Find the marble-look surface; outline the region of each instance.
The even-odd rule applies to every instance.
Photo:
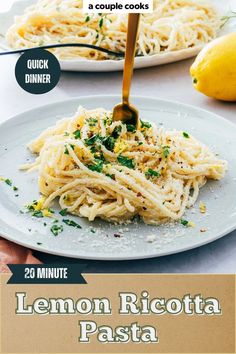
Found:
[[[15,64],[17,57],[0,57],[0,122],[4,121],[17,114],[29,109],[77,96],[103,94],[119,94],[121,89],[122,73],[72,73],[64,72],[57,87],[49,93],[39,96],[26,93],[17,85],[14,75]],[[151,272],[170,273],[236,273],[236,268],[236,231],[211,244],[184,253],[149,260],[113,262],[81,261],[82,264],[87,263],[87,272],[138,272],[147,273]],[[149,96],[178,101],[206,109],[216,113],[236,123],[236,104],[219,102],[208,98],[196,92],[192,87],[191,79],[189,75],[189,68],[193,59],[153,68],[137,70],[134,76],[132,90],[132,94],[137,95]],[[36,255],[45,262],[56,262],[59,257],[39,253]],[[7,3],[1,1],[0,10],[5,10],[12,0]],[[59,258],[66,262],[71,260]]]

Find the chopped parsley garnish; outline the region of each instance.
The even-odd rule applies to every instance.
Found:
[[[183,136],[186,138],[190,138],[189,134],[185,132],[183,132]]]
[[[95,233],[97,232],[93,229],[90,229],[90,232]]]
[[[196,85],[198,81],[195,77],[193,80],[194,85],[195,83]]]
[[[35,210],[32,214],[32,216],[39,218],[43,218],[43,214],[41,210]]]
[[[135,167],[134,160],[124,156],[120,155],[117,158],[118,162],[122,165],[127,167],[131,169],[134,169]]]
[[[99,21],[99,28],[102,28],[104,19],[102,17]]]
[[[35,211],[35,206],[37,206],[37,202],[35,199],[32,203],[32,204],[26,206],[29,211]]]
[[[113,174],[106,174],[106,176],[114,180],[115,180],[115,175]]]
[[[9,179],[5,179],[5,183],[10,186],[12,186],[12,181]]]
[[[63,225],[59,225],[55,224],[51,227],[50,231],[53,233],[54,236],[58,236],[59,233],[63,232]]]
[[[99,135],[93,135],[93,136],[87,139],[85,139],[85,144],[90,146],[95,144],[95,142],[99,139]]]
[[[112,135],[116,140],[119,136],[122,128],[120,124],[119,126],[115,127],[115,129],[113,131]]]
[[[104,125],[107,126],[108,125],[109,127],[112,123],[112,117],[108,116],[106,116],[106,118],[104,120]]]
[[[169,156],[170,152],[170,147],[168,146],[164,146],[162,147],[163,151],[163,155],[165,159],[166,158]]]
[[[68,219],[64,219],[62,220],[66,225],[71,226],[79,229],[83,229],[82,228],[79,224],[72,220]]]
[[[67,146],[65,146],[65,149],[64,154],[69,155],[69,151]],[[74,145],[70,144],[70,146],[74,151]]]
[[[90,149],[90,150],[94,155],[97,151],[97,150],[95,146],[92,146]]]
[[[42,200],[36,201],[38,200],[34,200],[31,204],[27,205],[26,207],[29,213],[34,217],[40,218],[47,217],[51,217],[54,212],[52,209],[48,208],[43,208],[43,204]]]
[[[161,175],[159,172],[149,168],[147,172],[145,173],[146,177],[160,177]]]
[[[143,145],[143,142],[139,141],[138,143],[138,147],[139,146]]]
[[[92,171],[95,171],[101,173],[103,169],[103,161],[101,160],[95,159],[95,163],[94,165],[90,165],[86,166]]]
[[[63,209],[58,213],[62,216],[66,216],[68,213],[68,209],[66,208],[64,209]]]
[[[81,134],[80,130],[77,130],[73,132],[73,134],[75,138],[76,139],[80,139],[81,138]]]
[[[131,124],[126,124],[127,131],[130,132],[134,132],[132,133],[136,132],[136,128],[135,125]]]
[[[189,222],[187,220],[181,219],[180,222],[183,226],[187,226]]]
[[[98,122],[99,121],[95,118],[89,118],[90,119],[87,119],[88,124],[89,122],[89,126],[94,126],[97,124],[94,124]]]
[[[85,18],[85,22],[91,21],[90,20],[90,16],[88,16]]]
[[[37,242],[37,245],[42,245],[42,243],[41,242]]]
[[[147,128],[148,129],[152,127],[151,123],[144,121],[140,120],[141,126],[141,128]]]
[[[107,137],[102,139],[102,144],[108,149],[106,150],[113,151],[115,144],[115,138],[111,136],[109,136]]]
[[[89,118],[87,121],[89,125],[89,127],[95,127],[97,122],[97,119],[93,118]]]
[[[14,192],[18,191],[18,189],[15,185],[14,187],[12,180],[8,178],[5,179],[4,177],[0,177],[0,181],[1,181],[5,182],[8,186],[12,187],[13,191],[16,191]],[[19,195],[14,195],[17,196]]]

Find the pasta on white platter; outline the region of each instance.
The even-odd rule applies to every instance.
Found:
[[[23,15],[16,17],[15,22],[7,32],[7,40],[10,46],[15,49],[26,48],[50,44],[67,43],[85,43],[100,46],[110,50],[121,52],[125,51],[127,28],[127,14],[97,14],[87,15],[82,12],[82,0],[39,0],[36,4],[26,9]],[[202,45],[212,40],[216,36],[221,24],[216,10],[207,2],[203,0],[154,0],[154,12],[149,14],[142,14],[137,45],[137,54],[146,56],[160,53],[180,50]],[[91,49],[71,47],[53,49],[52,52],[60,58],[65,60],[83,57],[89,59],[100,60],[109,59],[107,54]]]
[[[21,166],[28,171],[38,170],[39,178],[39,189],[42,195],[46,197],[43,203],[43,208],[48,208],[51,202],[58,198],[60,207],[73,214],[87,218],[91,221],[98,217],[113,222],[123,223],[132,220],[134,216],[140,216],[147,224],[157,224],[167,221],[180,219],[187,208],[191,207],[197,199],[201,187],[206,183],[207,179],[219,180],[223,177],[227,168],[227,162],[217,158],[208,148],[186,132],[178,131],[166,131],[152,123],[141,120],[137,129],[132,125],[112,121],[112,113],[102,109],[89,110],[79,107],[78,111],[73,117],[60,120],[55,126],[49,128],[29,144],[29,150],[39,155],[33,164]]]

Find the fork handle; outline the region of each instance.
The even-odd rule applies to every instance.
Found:
[[[123,104],[125,104],[129,105],[129,100],[130,90],[133,73],[133,69],[135,53],[137,37],[138,28],[139,24],[140,14],[136,13],[133,13],[128,15],[128,27],[126,44],[125,61],[124,63],[123,82],[122,94],[123,98]]]

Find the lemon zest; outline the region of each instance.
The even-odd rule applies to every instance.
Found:
[[[200,202],[199,207],[199,209],[202,214],[206,213],[206,205],[202,202]]]

